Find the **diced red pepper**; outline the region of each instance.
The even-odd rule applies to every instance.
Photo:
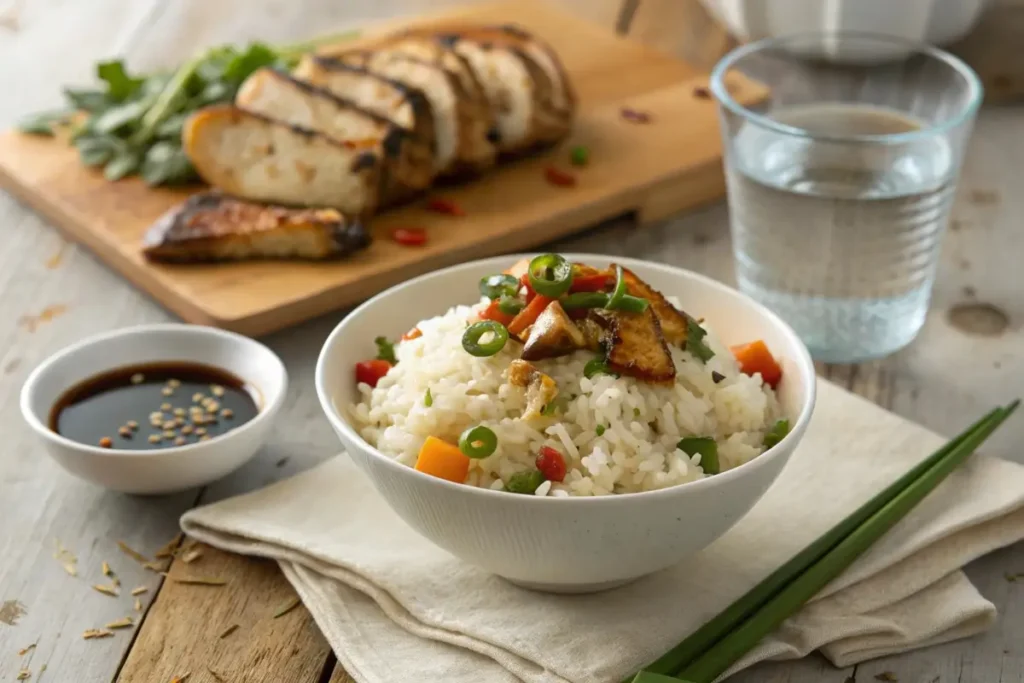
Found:
[[[557,186],[566,187],[576,186],[576,178],[571,174],[553,166],[547,166],[545,169],[545,177],[549,183]]]
[[[514,318],[507,327],[510,334],[517,337],[527,328],[531,326],[537,319],[550,302],[556,300],[546,296],[540,295],[536,295]]]
[[[567,469],[564,458],[558,450],[548,446],[542,446],[535,463],[537,467],[547,480],[560,483],[565,479]]]
[[[422,336],[422,331],[417,327],[416,326],[401,336],[401,340],[406,341],[413,340]]]
[[[492,320],[498,322],[507,327],[511,324],[515,316],[504,312],[499,309],[499,300],[492,300],[485,310],[478,315],[483,320]]]
[[[395,241],[406,246],[421,246],[425,244],[428,238],[425,230],[421,228],[397,228],[392,232],[392,236]]]
[[[537,295],[533,289],[529,279],[529,273],[527,272],[520,275],[520,285],[525,288],[526,292],[525,297],[526,304],[530,304]]]
[[[603,273],[598,274],[579,276],[574,276],[570,290],[572,292],[599,292],[603,290],[614,283],[614,277]]]
[[[452,200],[443,198],[430,198],[427,203],[427,209],[434,212],[454,216],[465,216],[466,212],[458,204]]]
[[[393,365],[387,361],[376,359],[356,363],[355,368],[356,379],[357,383],[365,383],[372,387],[376,387],[377,383],[385,376]]]

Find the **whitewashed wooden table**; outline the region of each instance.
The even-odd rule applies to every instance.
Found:
[[[334,455],[338,445],[317,404],[311,377],[318,349],[340,313],[270,336],[266,341],[284,358],[292,378],[289,400],[272,443],[242,470],[206,489],[157,499],[139,499],[106,492],[69,477],[45,456],[19,417],[18,391],[29,370],[48,355],[85,336],[118,327],[170,319],[169,315],[12,199],[0,193],[0,571],[0,681],[13,681],[23,666],[33,673],[31,680],[58,683],[162,683],[191,670],[191,682],[341,683],[348,680],[302,608],[272,622],[247,623],[236,638],[197,637],[182,626],[198,610],[214,619],[229,613],[239,619],[288,598],[291,592],[274,567],[210,551],[205,561],[214,567],[245,565],[247,588],[214,599],[190,593],[139,567],[116,551],[118,538],[150,554],[175,534],[179,515],[190,507],[267,484]],[[1024,194],[1024,109],[1004,108],[983,110],[970,149],[928,321],[919,338],[907,349],[882,361],[849,367],[821,367],[823,374],[876,402],[941,433],[952,434],[990,406],[1024,392]],[[133,67],[146,69],[175,63],[203,45],[256,38],[283,43],[376,18],[414,12],[431,3],[409,0],[297,3],[291,0],[13,0],[0,9],[0,124],[7,127],[20,114],[59,104],[59,85],[88,82],[96,59],[126,54]],[[974,584],[1001,610],[999,624],[983,636],[839,671],[820,658],[760,666],[733,679],[742,683],[865,683],[889,673],[902,683],[1018,683],[1024,681],[1024,583],[1009,582],[1004,575],[1024,572],[1023,544],[987,556],[966,568]],[[722,205],[640,231],[626,219],[597,227],[557,247],[633,256],[680,265],[731,283],[732,273],[726,210]],[[137,629],[104,640],[84,641],[81,633],[131,613],[131,601],[115,600],[89,589],[105,559],[115,566],[125,586],[147,585]],[[1024,460],[1024,421],[1016,420],[996,435],[989,452],[1011,459]],[[613,26],[619,2],[560,0],[595,21]],[[79,578],[70,578],[52,556],[58,539],[78,556]],[[16,653],[33,642],[37,647],[23,656]]]

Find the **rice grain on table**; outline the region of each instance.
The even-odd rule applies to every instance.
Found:
[[[472,461],[466,484],[499,490],[507,479],[518,472],[535,469],[535,460],[541,446],[551,446],[563,454],[568,471],[563,482],[546,482],[535,494],[559,497],[650,491],[704,478],[699,455],[690,456],[675,447],[686,436],[712,437],[717,441],[721,471],[736,467],[759,455],[765,431],[782,415],[775,394],[759,377],[741,374],[731,353],[709,329],[704,341],[716,354],[706,364],[680,348],[671,348],[678,376],[669,387],[611,375],[584,376],[584,365],[596,355],[587,351],[531,363],[558,383],[555,414],[525,421],[520,418],[526,407],[525,390],[508,383],[507,368],[520,354],[522,346],[513,340],[492,357],[473,357],[462,348],[461,339],[474,310],[471,306],[457,306],[445,314],[418,323],[422,336],[396,344],[397,365],[373,388],[359,384],[360,401],[348,409],[361,436],[384,453],[407,465],[414,466],[422,443],[430,435],[455,444],[464,429],[483,423],[499,438],[496,452],[488,458]],[[428,407],[424,400],[428,388],[432,399]]]

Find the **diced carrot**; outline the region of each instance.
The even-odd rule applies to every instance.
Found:
[[[507,327],[510,335],[517,336],[534,323],[543,311],[554,299],[541,295],[536,295],[534,299],[528,303],[526,307],[521,310],[510,323]]]
[[[489,320],[496,321],[507,327],[513,320],[515,316],[501,311],[499,307],[499,302],[497,299],[491,301],[489,305],[479,314],[480,320]]]
[[[422,336],[422,331],[417,327],[416,326],[401,336],[401,340],[406,341],[413,340]]]
[[[468,473],[470,465],[470,459],[457,447],[433,436],[428,436],[421,448],[414,469],[436,477],[457,483],[463,483]]]
[[[782,369],[771,353],[763,340],[758,340],[750,343],[733,346],[730,349],[737,361],[743,373],[749,375],[760,373],[765,383],[774,388],[782,378]]]
[[[519,279],[527,273],[531,259],[527,258],[523,258],[505,270],[504,274],[510,275]]]

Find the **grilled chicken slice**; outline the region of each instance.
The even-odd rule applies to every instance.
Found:
[[[632,295],[643,298],[648,300],[658,319],[663,334],[668,343],[680,346],[685,343],[688,333],[688,316],[669,303],[664,296],[629,270],[623,267],[623,276],[626,281],[627,292]]]
[[[333,209],[297,209],[246,202],[217,193],[208,192],[195,195],[159,218],[146,233],[143,243],[143,253],[149,260],[167,262],[225,261],[264,258],[293,258],[318,260],[342,257],[366,247],[370,242],[370,235],[362,222],[349,220]]]
[[[437,134],[436,169],[440,175],[451,177],[477,174],[495,163],[497,151],[492,140],[496,135],[493,112],[481,86],[467,62],[453,50],[433,40],[406,37],[389,39],[371,51],[353,51],[336,55],[338,59],[421,90],[428,99],[434,114],[435,129]]]
[[[523,30],[513,26],[486,26],[442,25],[417,30],[412,34],[424,37],[432,36],[444,45],[448,45],[467,60],[481,84],[495,114],[499,137],[498,146],[500,151],[513,154],[530,150],[559,141],[569,133],[575,113],[575,97],[559,61],[548,47]]]
[[[428,187],[433,178],[432,149],[414,139],[407,130],[394,124],[387,118],[364,109],[352,101],[278,71],[262,68],[248,78],[236,95],[235,104],[248,111],[263,115],[269,118],[317,132],[339,142],[381,141],[384,154],[381,183],[381,204],[394,204],[412,196]]]
[[[556,300],[547,305],[530,328],[521,356],[523,360],[538,360],[566,355],[578,350],[587,348],[587,339]]]
[[[515,360],[510,363],[509,372],[509,382],[514,386],[525,388],[527,405],[521,419],[528,420],[541,416],[543,409],[557,397],[558,392],[557,383],[550,377],[525,360]]]
[[[336,58],[308,54],[302,59],[293,76],[348,100],[364,110],[383,117],[407,132],[413,143],[428,149],[434,155],[437,145],[434,116],[431,106],[423,91]]]
[[[201,109],[188,119],[183,130],[183,148],[200,175],[210,184],[232,195],[265,202],[330,207],[352,215],[368,214],[375,210],[379,193],[383,149],[381,140],[371,140],[363,144],[337,142],[310,130],[280,122],[236,107],[222,105]]]
[[[654,383],[672,383],[677,372],[653,307],[649,305],[642,314],[615,310],[593,309],[588,317],[604,329],[603,344],[607,350],[607,361],[610,368],[619,373]]]

